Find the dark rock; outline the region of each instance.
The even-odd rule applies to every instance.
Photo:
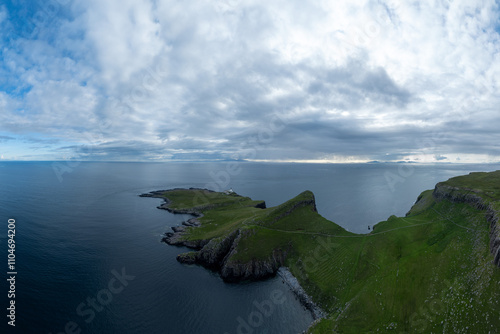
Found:
[[[170,232],[165,234],[166,236],[162,238],[162,240],[161,241],[174,246],[184,246],[192,249],[199,250],[203,248],[208,242],[210,240],[185,240],[183,239],[184,235],[184,232],[180,232],[172,233]]]
[[[201,225],[201,224],[197,218],[191,218],[181,224],[188,227],[196,227]]]
[[[193,240],[191,241],[183,241],[182,244],[184,246],[192,249],[199,250],[203,248],[209,241],[210,240]]]
[[[172,230],[175,232],[184,232],[186,228],[187,227],[181,226],[175,226],[171,228],[173,229]]]
[[[240,263],[242,262],[232,260],[231,257],[237,252],[234,248],[231,253],[227,256],[221,269],[221,277],[228,282],[236,282],[248,280],[260,280],[275,276],[279,268],[284,265],[286,258],[286,253],[280,249],[275,249],[268,259],[264,260],[259,260],[253,259],[245,263]]]
[[[266,209],[266,205],[265,201],[263,201],[261,202],[256,205],[255,204],[255,208],[257,208]]]
[[[225,257],[229,254],[235,240],[239,235],[239,230],[236,230],[227,236],[223,237],[215,238],[211,240],[198,252],[197,257],[197,261],[204,266],[214,269],[219,269],[223,266]]]
[[[178,255],[176,259],[180,262],[186,264],[195,264],[196,262],[196,252],[189,252],[187,253],[183,253]]]
[[[183,246],[183,241],[181,240],[182,234],[180,233],[170,233],[170,235],[168,235],[163,238],[162,237],[162,241],[170,245]]]

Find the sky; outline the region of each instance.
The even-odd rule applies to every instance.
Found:
[[[6,160],[180,161],[237,160],[292,162],[357,162],[380,161],[445,162],[500,162],[500,1],[435,1],[215,0],[51,0],[43,1],[13,0],[0,2],[0,159]]]

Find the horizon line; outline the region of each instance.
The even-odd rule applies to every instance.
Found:
[[[337,161],[315,160],[233,160],[229,159],[211,160],[129,160],[73,160],[69,159],[61,160],[19,160],[1,159],[0,163],[5,162],[26,162],[69,163],[87,163],[91,162],[112,163],[225,163],[271,163],[284,164],[288,163],[307,164],[374,164],[372,165],[381,164],[415,164],[426,165],[433,164],[437,165],[466,164],[500,164],[500,161],[476,161],[472,162],[468,161],[461,161],[457,162],[447,161],[426,161],[422,162],[418,161],[406,161],[402,160],[384,161],[378,161],[374,160],[368,161]]]

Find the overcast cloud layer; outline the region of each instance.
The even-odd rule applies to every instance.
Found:
[[[396,1],[195,0],[191,1],[147,0],[64,0],[32,1],[11,0],[0,6],[0,150],[3,160],[194,160],[233,159],[291,161],[416,161],[485,162],[500,161],[500,4],[494,1],[419,1],[407,4]]]

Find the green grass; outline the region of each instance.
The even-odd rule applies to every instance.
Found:
[[[480,195],[486,199],[491,199],[495,201],[500,200],[500,171],[493,172],[473,172],[466,176],[460,176],[452,178],[445,182],[440,183],[450,186],[459,188],[463,192],[472,192],[476,193]]]
[[[277,207],[264,209],[254,208],[259,202],[245,197],[215,193],[208,193],[203,204],[192,205],[194,197],[201,195],[192,190],[176,190],[166,194],[174,208],[199,208],[204,214],[200,227],[190,228],[186,238],[193,240],[220,237],[238,229],[243,232],[234,260],[245,262],[255,259],[267,259],[275,249],[288,250],[287,266],[313,298],[329,315],[309,329],[309,333],[462,333],[496,333],[500,327],[500,269],[492,265],[492,256],[489,252],[489,228],[483,212],[467,204],[436,200],[430,191],[423,192],[405,218],[392,216],[376,225],[370,234],[353,234],[320,216],[314,209],[312,192],[305,192]],[[500,196],[500,172],[488,173],[474,173],[442,183],[466,192],[471,191],[498,208]]]
[[[247,197],[243,197],[236,194],[227,194],[219,192],[213,192],[200,189],[175,189],[173,190],[165,191],[162,195],[171,201],[170,208],[178,210],[187,209],[193,209],[197,211],[202,212],[221,206],[225,206],[233,204],[239,204],[243,206],[250,205],[254,202],[257,203],[261,201],[254,201]]]
[[[473,172],[466,176],[460,176],[452,178],[442,183],[446,183],[445,184],[462,188],[478,189],[480,191],[486,193],[490,192],[494,192],[497,194],[496,199],[500,199],[500,171],[495,171],[493,172]]]

